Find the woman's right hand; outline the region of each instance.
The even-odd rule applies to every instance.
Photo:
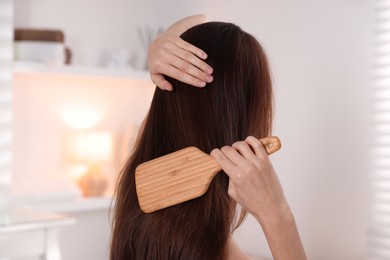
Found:
[[[155,39],[150,45],[148,51],[148,65],[152,80],[160,89],[172,91],[173,89],[172,85],[163,77],[165,75],[191,85],[198,87],[204,87],[208,83],[212,82],[213,78],[211,75],[213,73],[213,69],[204,61],[207,57],[207,54],[200,49],[189,43],[181,39],[180,37],[168,32],[164,32]]]
[[[251,136],[244,141],[235,142],[232,146],[226,146],[220,149],[215,149],[210,153],[229,177],[229,185],[228,192],[230,196],[256,218],[263,230],[274,258],[280,260],[306,260],[308,259],[295,222],[295,219],[286,199],[280,182],[268,158],[268,155],[260,141]]]
[[[210,153],[229,177],[229,186],[228,193],[234,200],[246,209],[259,221],[262,222],[266,219],[273,218],[281,214],[285,214],[289,209],[282,187],[265,150],[261,142],[254,137],[250,136],[244,141],[235,142],[232,146],[226,146],[220,149],[215,149]]]

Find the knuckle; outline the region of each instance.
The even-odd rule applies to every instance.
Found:
[[[261,168],[256,164],[258,163],[247,163],[243,165],[242,166],[241,170],[242,168],[243,176],[244,176],[246,180],[250,180],[257,175],[258,172]]]
[[[254,148],[259,149],[263,149],[263,146],[261,142],[259,141],[258,141],[254,143]]]
[[[183,71],[178,71],[176,74],[176,78],[180,80],[184,78],[185,74]]]
[[[191,48],[192,45],[189,43],[183,40],[181,41],[180,42],[180,43],[182,47],[182,48],[187,50]]]
[[[225,152],[229,151],[230,147],[231,146],[225,146],[221,148],[221,151],[225,153]]]
[[[180,69],[184,71],[189,71],[190,67],[189,63],[185,62],[182,62],[180,65]]]
[[[193,56],[191,53],[187,52],[184,54],[184,59],[188,61],[191,61]]]
[[[152,82],[156,85],[159,86],[161,85],[159,79],[155,77],[151,77]]]
[[[258,144],[262,145],[261,144],[260,140],[259,140],[256,138],[252,136],[248,136],[245,140],[245,141],[253,146],[257,146]]]
[[[159,53],[156,55],[156,59],[159,59],[161,61],[166,61],[166,63],[169,63],[170,60],[172,60],[173,56],[171,52],[170,51],[165,49],[161,49]]]
[[[157,59],[150,65],[153,65],[151,66],[157,70],[161,70],[163,67],[163,66],[162,62],[158,59]]]
[[[195,79],[192,79],[192,77],[189,81],[189,83],[193,86],[198,86],[199,83],[200,82]]]
[[[220,153],[216,155],[217,160],[221,162],[226,161],[226,157],[221,153]]]
[[[256,160],[254,167],[255,167],[261,171],[264,166],[263,167],[264,164],[260,159],[258,160]]]
[[[250,136],[247,137],[246,140],[253,140],[253,139],[257,140],[257,139],[250,135]]]
[[[215,149],[211,151],[210,155],[215,158],[216,161],[221,162],[225,161],[226,159],[226,158],[222,152],[217,149]]]
[[[168,49],[170,48],[171,44],[169,41],[165,41],[167,42],[163,42],[161,46],[161,50]]]
[[[206,80],[207,74],[206,74],[203,72],[199,70],[198,69],[195,73],[195,75],[197,78]]]
[[[253,170],[253,166],[251,164],[247,163],[245,163],[244,165],[243,163],[242,170],[246,173],[251,173]]]
[[[235,143],[236,147],[239,148],[244,148],[246,146],[246,142],[242,141],[239,141]]]

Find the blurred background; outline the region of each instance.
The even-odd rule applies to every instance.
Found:
[[[390,236],[387,230],[389,206],[389,143],[390,99],[386,56],[388,49],[376,50],[385,45],[390,27],[378,27],[378,23],[386,22],[389,4],[387,0],[296,0],[292,1],[270,0],[213,1],[191,0],[142,1],[126,0],[0,0],[1,31],[0,44],[5,51],[0,55],[4,70],[0,74],[0,137],[0,178],[4,204],[64,214],[76,221],[57,229],[57,257],[64,259],[107,259],[110,226],[109,209],[116,178],[131,149],[140,123],[147,112],[154,88],[145,69],[147,44],[161,31],[179,19],[192,14],[204,13],[212,20],[232,22],[256,37],[268,53],[274,78],[276,107],[273,133],[281,138],[283,147],[272,159],[296,218],[302,238],[311,259],[328,260],[390,259]],[[240,246],[256,259],[272,259],[260,226],[249,216],[244,225],[234,234]],[[7,248],[19,247],[27,241],[19,239]],[[3,226],[21,223],[5,218]],[[0,233],[0,242],[11,233]],[[381,63],[375,63],[379,56]],[[12,216],[17,219],[19,212]]]

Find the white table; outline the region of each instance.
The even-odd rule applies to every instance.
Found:
[[[9,208],[5,214],[0,215],[0,259],[6,258],[25,257],[30,257],[34,256],[46,260],[60,260],[61,258],[60,250],[58,244],[58,229],[64,226],[74,225],[75,219],[69,216],[38,211],[29,209],[15,208]]]

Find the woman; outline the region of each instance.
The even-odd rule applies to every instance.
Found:
[[[134,152],[123,171],[118,184],[111,251],[111,259],[248,259],[231,238],[231,233],[243,220],[247,211],[255,217],[263,229],[275,259],[307,259],[291,212],[277,177],[258,138],[270,135],[272,118],[272,90],[270,74],[266,57],[259,43],[251,36],[232,24],[215,22],[201,24],[187,30],[181,37],[192,45],[176,40],[171,28],[166,35],[173,42],[182,42],[178,46],[183,52],[172,52],[179,57],[178,63],[171,63],[171,74],[179,73],[179,79],[202,86],[204,81],[210,82],[206,88],[198,89],[172,79],[165,80],[158,71],[152,75],[160,81],[159,85],[166,89],[176,88],[173,93],[156,89],[150,109]],[[199,198],[150,214],[145,214],[140,210],[135,190],[134,172],[138,164],[188,146],[195,146],[212,155],[221,166],[226,174],[218,174],[212,182],[206,194]],[[196,59],[197,54],[202,55],[201,49],[208,54],[207,65]],[[173,27],[185,30],[189,20],[184,20]],[[242,209],[236,220],[236,203],[240,204]],[[214,67],[213,78],[202,70],[210,72],[208,65]],[[187,62],[196,66],[179,66]],[[220,150],[212,148],[225,146]],[[188,73],[181,72],[186,68]]]

